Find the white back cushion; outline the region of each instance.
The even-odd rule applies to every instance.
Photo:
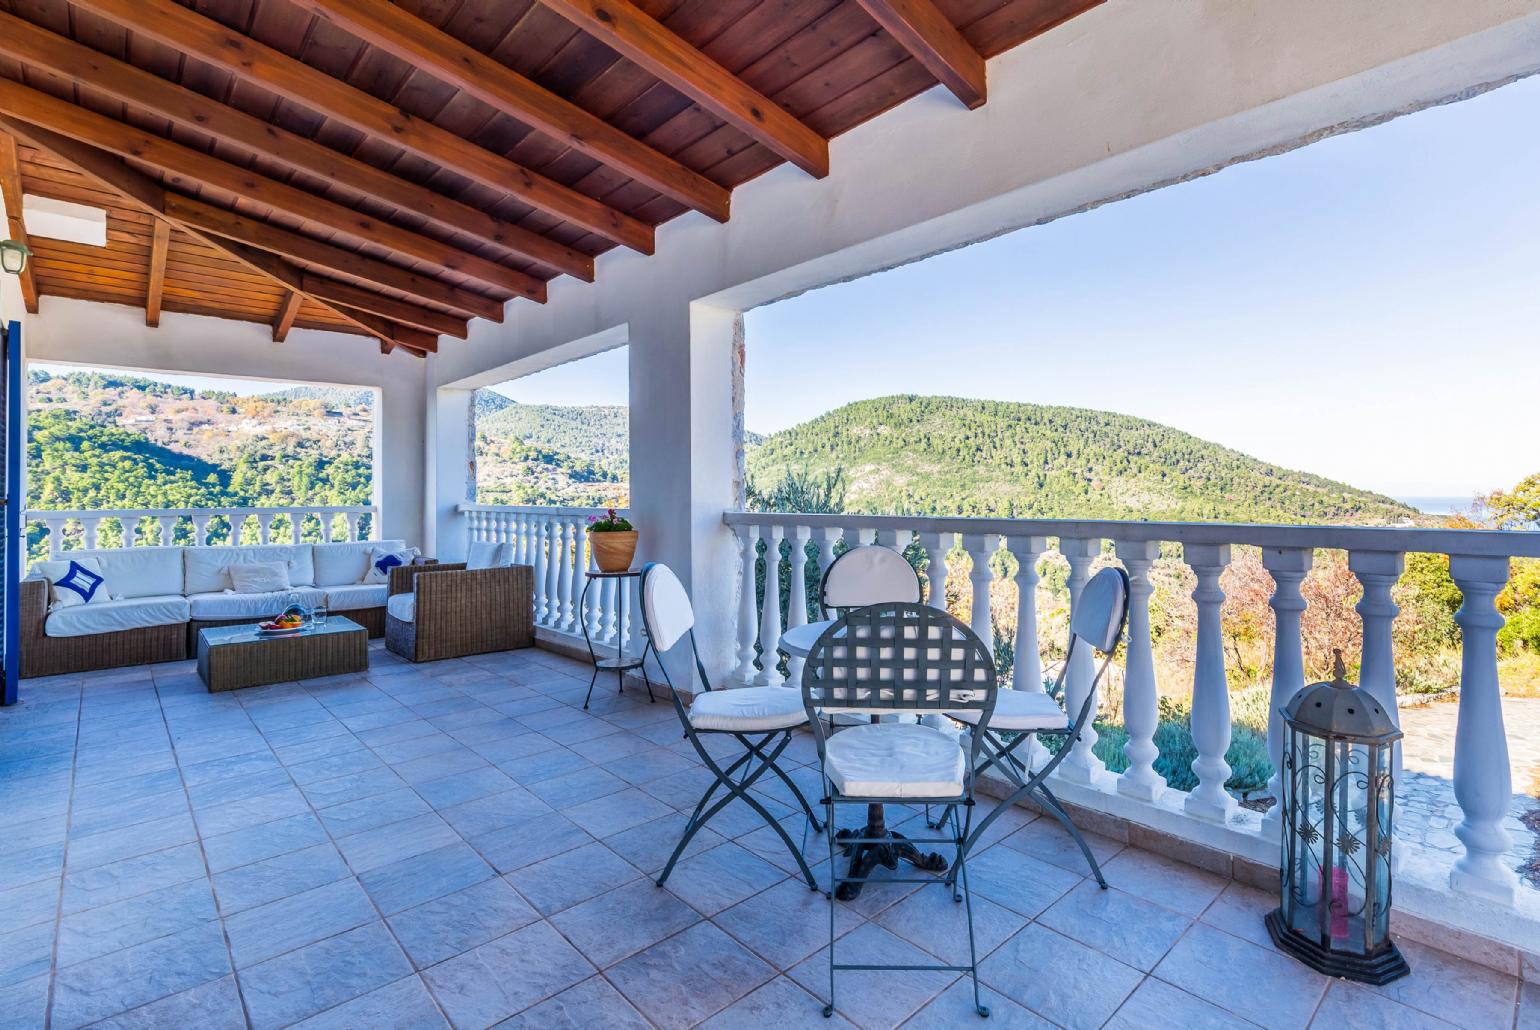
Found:
[[[510,564],[507,545],[494,541],[472,541],[469,545],[466,564],[467,570],[478,570],[494,568]]]
[[[93,558],[77,554],[55,561],[45,561],[34,564],[32,572],[46,577],[50,585],[50,611],[69,607],[108,603],[111,599],[111,588],[103,574],[99,563]]]
[[[1128,600],[1129,586],[1126,574],[1113,566],[1101,570],[1087,583],[1073,612],[1070,627],[1071,633],[1079,636],[1098,651],[1107,652],[1113,648],[1120,636]]]
[[[329,586],[358,584],[364,577],[371,548],[378,546],[405,549],[405,540],[387,540],[327,543],[313,545],[315,585],[323,587]]]
[[[62,557],[66,561],[73,558],[86,557],[96,561],[108,582],[107,586],[114,598],[132,598],[181,594],[183,590],[183,547],[135,547],[116,549],[97,549],[65,552]]]
[[[191,547],[184,550],[184,591],[187,595],[224,591],[232,586],[224,568],[231,565],[279,561],[291,562],[289,577],[291,584],[296,587],[313,585],[315,579],[312,544],[238,547]]]
[[[647,566],[643,576],[642,601],[645,624],[657,651],[667,651],[687,632],[693,627],[694,618],[692,605],[682,584],[669,567],[658,562]]]
[[[289,563],[283,561],[228,565],[226,571],[234,591],[241,594],[267,593],[290,590],[291,586],[289,575]]]
[[[900,602],[921,603],[918,578],[909,562],[899,553],[888,547],[873,544],[854,547],[842,555],[828,568],[823,585],[824,605],[830,608],[856,608],[884,602]]]

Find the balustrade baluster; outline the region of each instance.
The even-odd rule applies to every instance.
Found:
[[[192,546],[207,546],[209,526],[213,516],[208,514],[199,515],[195,513],[192,517],[193,527]]]
[[[777,667],[780,659],[778,648],[782,629],[780,603],[779,568],[781,559],[780,550],[784,529],[779,525],[771,525],[766,536],[764,587],[760,629],[761,655],[761,668],[754,681],[758,686],[778,686],[786,682]]]
[[[1270,760],[1274,771],[1268,785],[1269,794],[1277,801],[1264,815],[1262,822],[1265,834],[1271,839],[1283,833],[1282,814],[1284,727],[1280,712],[1305,685],[1301,632],[1301,617],[1308,605],[1301,591],[1301,585],[1313,564],[1313,550],[1308,548],[1262,548],[1262,562],[1276,584],[1269,603],[1275,614],[1275,639],[1268,725],[1268,746]]]
[[[930,539],[927,545],[928,558],[927,575],[927,604],[946,612],[946,584],[948,573],[947,556],[953,545],[957,535],[952,532],[944,531],[928,535]]]
[[[807,588],[806,583],[807,545],[811,537],[811,528],[806,526],[794,526],[788,535],[790,545],[788,595],[788,614],[785,628],[790,629],[805,625],[808,621]],[[791,686],[800,687],[805,658],[788,655],[787,681]]]
[[[536,621],[538,625],[547,626],[551,625],[550,608],[554,593],[552,576],[555,566],[551,559],[552,547],[550,528],[551,521],[548,517],[538,516],[533,527],[534,532],[536,601]]]
[[[966,534],[963,538],[963,546],[972,561],[969,577],[972,588],[970,623],[972,629],[993,655],[993,629],[992,625],[990,587],[994,573],[990,566],[991,544],[999,539],[991,535]]]
[[[347,511],[344,516],[349,541],[356,541],[361,539],[359,528],[359,517],[357,513]],[[377,517],[371,520],[371,525],[375,531],[373,535],[378,539]]]
[[[1105,763],[1094,754],[1093,748],[1100,735],[1094,729],[1094,714],[1073,746],[1070,754],[1059,767],[1057,775],[1074,782],[1093,783],[1105,772]],[[1072,619],[1084,588],[1090,578],[1090,567],[1101,551],[1101,540],[1060,538],[1059,548],[1071,567],[1067,581]],[[1090,647],[1076,647],[1065,676],[1064,696],[1068,713],[1074,719],[1092,688],[1095,671],[1095,659]]]
[[[1191,716],[1192,735],[1198,755],[1191,767],[1200,784],[1188,795],[1184,807],[1189,815],[1215,822],[1226,822],[1236,810],[1236,801],[1224,788],[1232,770],[1225,759],[1231,740],[1231,722],[1220,613],[1224,595],[1218,580],[1231,559],[1229,545],[1184,545],[1184,559],[1197,576],[1198,584],[1192,595],[1197,605],[1197,634]]]
[[[582,534],[573,518],[567,517],[560,520],[563,543],[563,558],[561,568],[561,591],[562,615],[560,627],[563,631],[571,633],[577,630],[577,596],[574,585],[575,576],[581,576],[583,545]]]
[[[48,551],[50,560],[58,560],[63,550],[65,529],[67,520],[63,519],[44,519],[48,532]]]
[[[270,535],[271,527],[274,517],[273,515],[264,513],[256,516],[259,527],[260,543],[266,545],[270,543]]]
[[[1018,690],[1033,690],[1043,693],[1043,677],[1037,618],[1036,591],[1040,578],[1036,568],[1039,558],[1046,549],[1046,538],[1030,537],[1006,537],[1006,546],[1016,559],[1018,567],[1014,579],[1018,594],[1016,634],[1013,646],[1012,687]]]
[[[756,527],[746,525],[737,527],[735,534],[740,544],[740,584],[737,623],[737,664],[733,678],[735,682],[745,685],[752,685],[757,673],[754,664],[756,656],[755,646],[759,630],[756,600],[756,575],[758,531]]]
[[[1511,566],[1507,557],[1479,557],[1455,554],[1450,556],[1450,574],[1464,598],[1455,618],[1462,635],[1462,660],[1453,774],[1455,796],[1462,810],[1462,820],[1454,832],[1465,847],[1450,873],[1451,888],[1512,905],[1517,898],[1517,877],[1504,858],[1512,842],[1504,823],[1512,802],[1512,782],[1496,659],[1496,637],[1505,620],[1496,610],[1494,599],[1508,581]]]
[[[172,516],[158,516],[155,520],[159,528],[159,546],[169,546],[173,545],[175,526],[180,516],[170,515]]]
[[[1392,598],[1392,591],[1404,570],[1404,555],[1399,552],[1349,552],[1349,567],[1363,586],[1363,594],[1356,608],[1362,622],[1363,635],[1359,678],[1361,686],[1375,698],[1399,726],[1399,718],[1393,648],[1393,623],[1400,610]],[[1400,782],[1402,771],[1402,748],[1399,742],[1393,746],[1392,770],[1396,782]],[[1403,854],[1400,850],[1392,853],[1398,865]]]
[[[588,590],[589,603],[586,615],[580,611],[578,616],[587,630],[590,639],[596,642],[603,642],[602,629],[604,613],[606,606],[606,588],[613,584],[613,580],[601,580],[592,584],[592,588]],[[595,556],[591,548],[583,546],[586,541],[580,539],[587,535],[579,531],[579,557],[587,553],[587,560],[583,567],[587,572],[597,572],[598,568]],[[589,583],[585,574],[583,587],[588,587]],[[579,600],[581,603],[581,589]]]
[[[826,618],[822,605],[822,589],[823,579],[834,560],[836,543],[841,537],[843,531],[836,527],[824,527],[818,536],[818,582],[817,599],[815,603],[815,619],[820,621]]]
[[[82,520],[83,532],[83,544],[86,549],[94,549],[98,546],[97,541],[98,532],[102,519],[98,517],[90,517]]]
[[[1129,577],[1130,586],[1123,696],[1123,715],[1128,738],[1123,749],[1129,765],[1116,784],[1120,794],[1146,802],[1156,802],[1165,792],[1168,785],[1152,765],[1159,754],[1153,738],[1158,724],[1158,694],[1154,668],[1149,613],[1149,604],[1153,589],[1149,576],[1152,565],[1159,555],[1159,543],[1152,541],[1117,541],[1114,548]]]

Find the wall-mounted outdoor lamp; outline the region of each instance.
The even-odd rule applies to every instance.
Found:
[[[31,253],[26,244],[12,240],[0,241],[0,271],[14,275],[20,275],[24,270]]]

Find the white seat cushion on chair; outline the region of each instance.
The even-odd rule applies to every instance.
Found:
[[[988,725],[989,730],[1025,732],[1045,730],[1065,730],[1069,725],[1069,719],[1056,701],[1045,692],[1038,690],[1000,689],[997,694],[996,705]],[[975,709],[947,713],[951,718],[969,725],[977,725],[983,712]]]
[[[266,593],[244,594],[223,591],[193,594],[187,598],[192,620],[211,620],[258,619],[275,616],[282,613],[292,596],[308,608],[323,603],[324,592],[314,588],[298,588],[293,590]]]
[[[714,730],[736,732],[761,732],[793,727],[806,723],[806,713],[800,691],[783,687],[746,687],[706,691],[696,695],[690,709],[691,725],[698,730]]]
[[[387,604],[388,592],[388,584],[362,584],[355,583],[348,585],[329,586],[325,588],[326,605],[331,612],[355,611],[364,609],[383,607]]]
[[[415,614],[415,593],[408,592],[390,596],[386,603],[387,615],[402,622],[414,622]]]
[[[189,602],[179,594],[141,597],[65,607],[51,612],[44,622],[44,634],[50,637],[74,637],[154,627],[185,624],[189,618]]]
[[[831,734],[825,746],[825,771],[831,783],[846,797],[861,798],[909,797],[916,798],[940,798],[960,796],[964,786],[965,754],[956,739],[940,730],[910,722],[859,725]]]

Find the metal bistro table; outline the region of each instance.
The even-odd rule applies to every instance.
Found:
[[[625,653],[625,630],[626,598],[629,592],[627,580],[640,578],[641,570],[626,570],[618,572],[608,572],[592,569],[585,572],[586,580],[579,602],[579,623],[594,669],[583,707],[587,710],[594,686],[601,671],[615,671],[617,678],[617,692],[622,694],[624,674],[629,671],[639,670],[646,686],[650,703],[655,701],[645,666],[645,660],[652,647],[650,638],[645,642],[639,656],[627,657]],[[599,581],[616,581],[616,658],[601,658],[589,633],[587,613],[587,601],[590,589]]]
[[[844,853],[851,858],[848,875],[858,881],[841,883],[837,895],[840,900],[851,901],[860,896],[866,878],[879,864],[891,870],[897,868],[899,860],[907,861],[919,869],[937,873],[945,872],[949,866],[946,858],[939,854],[922,852],[900,832],[888,830],[885,823],[885,810],[882,804],[868,805],[868,823],[863,827],[837,830],[836,842],[852,837],[884,840],[877,844],[844,845]],[[794,657],[807,658],[820,637],[837,620],[823,620],[786,630],[781,637],[780,649]],[[877,723],[882,717],[873,714],[870,722]]]

